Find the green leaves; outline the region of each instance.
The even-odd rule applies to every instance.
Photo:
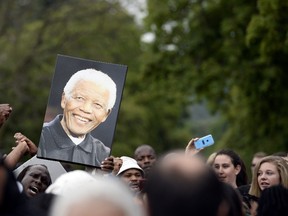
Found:
[[[13,133],[19,130],[37,143],[49,92],[51,77],[54,71],[55,59],[57,53],[128,65],[128,72],[114,142],[113,155],[131,155],[136,146],[143,143],[151,144],[160,152],[178,147],[184,147],[190,138],[213,133],[216,143],[209,151],[216,150],[223,147],[231,147],[248,158],[253,152],[259,150],[273,152],[287,149],[288,130],[286,126],[287,120],[288,90],[286,86],[288,62],[288,41],[287,37],[288,23],[287,11],[288,5],[287,1],[247,0],[201,0],[176,0],[148,1],[148,15],[145,20],[145,29],[134,23],[133,17],[129,16],[117,1],[86,1],[65,0],[57,1],[31,1],[26,5],[19,5],[19,1],[6,1],[0,5],[0,44],[1,48],[0,63],[0,97],[3,103],[10,103],[14,109],[11,118],[1,134],[1,147],[11,145]],[[143,32],[152,32],[156,39],[150,44],[140,43],[140,37]]]
[[[10,103],[13,108],[13,113],[5,126],[1,130],[0,148],[8,153],[14,144],[13,134],[18,131],[24,134],[37,144],[39,139],[50,89],[51,81],[55,66],[56,54],[63,54],[83,58],[128,65],[129,69],[127,77],[127,91],[132,86],[135,79],[132,74],[137,73],[139,65],[138,57],[140,53],[139,41],[141,30],[134,22],[133,17],[127,14],[117,1],[78,1],[72,0],[50,1],[1,1],[0,8],[1,13],[0,22],[0,44],[1,48],[0,63],[0,77],[1,81],[0,90],[1,103]],[[121,106],[126,106],[124,101]],[[21,6],[21,2],[27,3]]]
[[[162,83],[158,80],[165,77],[165,83],[171,83],[169,78],[179,79],[170,88],[166,88],[166,95],[175,95],[181,91],[182,101],[174,100],[182,106],[172,108],[178,113],[184,113],[187,103],[198,101],[194,98],[206,101],[210,110],[219,113],[226,120],[220,131],[215,129],[212,124],[208,130],[215,130],[217,143],[213,148],[230,147],[243,153],[248,152],[247,158],[252,151],[260,150],[271,152],[280,151],[288,147],[285,138],[288,132],[282,124],[288,116],[283,110],[288,104],[287,91],[284,82],[287,78],[287,32],[288,28],[287,13],[287,1],[272,1],[258,0],[258,9],[255,2],[239,0],[227,1],[170,1],[165,2],[158,11],[153,1],[149,1],[149,14],[146,25],[152,31],[156,32],[156,39],[150,54],[155,56],[155,61],[147,65],[144,74],[150,82]],[[174,44],[176,49],[171,51],[159,48],[166,44]],[[163,25],[169,23],[172,30],[168,34]],[[173,122],[186,121],[178,115]],[[273,138],[277,134],[277,145],[271,145]],[[166,85],[158,85],[159,92]],[[166,105],[165,99],[161,99],[163,103],[162,107]],[[194,125],[198,122],[191,122],[190,125]],[[181,129],[186,130],[187,125]],[[189,135],[193,137],[193,132]]]

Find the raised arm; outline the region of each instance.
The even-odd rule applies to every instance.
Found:
[[[12,107],[8,104],[0,104],[0,129],[2,126],[9,117],[11,112],[12,112]]]
[[[185,149],[185,154],[189,156],[191,156],[195,155],[201,151],[203,149],[196,149],[194,143],[194,142],[198,140],[200,138],[194,138],[190,140],[187,145]]]
[[[16,140],[16,144],[22,142],[26,142],[26,143],[28,147],[28,152],[26,153],[29,153],[31,157],[37,154],[37,150],[38,150],[37,146],[28,138],[24,135],[19,132],[17,133],[15,133],[14,137]]]
[[[22,158],[25,154],[29,153],[31,155],[29,156],[34,156],[37,152],[37,147],[32,141],[22,134],[21,133],[17,133],[14,135],[16,146],[12,148],[12,150],[5,158],[5,162],[11,169],[15,168],[17,164]]]

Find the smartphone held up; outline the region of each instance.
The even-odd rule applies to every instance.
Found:
[[[214,144],[214,140],[211,134],[207,135],[198,139],[198,140],[194,142],[194,145],[196,149],[200,149],[210,146]]]

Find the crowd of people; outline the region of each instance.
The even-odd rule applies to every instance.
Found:
[[[245,164],[239,155],[233,149],[221,149],[206,158],[200,153],[201,149],[195,149],[194,142],[199,138],[194,138],[182,149],[172,151],[157,155],[153,147],[147,144],[140,145],[136,148],[133,156],[106,157],[98,169],[102,172],[91,172],[91,169],[81,170],[72,170],[59,176],[56,180],[52,181],[51,174],[45,164],[34,164],[26,167],[15,177],[13,170],[24,155],[28,153],[32,156],[37,155],[37,147],[31,140],[21,133],[16,133],[14,137],[16,146],[6,155],[1,156],[0,163],[0,215],[13,216],[21,215],[26,216],[40,215],[51,216],[163,216],[187,215],[224,216],[261,216],[288,215],[288,160],[287,153],[283,152],[274,154],[256,153],[251,160],[252,178],[249,182]],[[0,127],[5,123],[12,111],[12,107],[8,104],[0,104]]]

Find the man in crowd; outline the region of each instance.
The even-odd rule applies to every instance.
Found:
[[[126,156],[123,156],[119,158],[122,160],[122,164],[116,176],[120,177],[121,180],[129,186],[130,190],[136,193],[141,191],[142,190],[142,186],[141,184],[143,180],[144,176],[144,172],[143,171],[134,159]]]
[[[145,144],[138,146],[134,153],[134,158],[137,162],[140,167],[144,170],[145,174],[146,178],[151,168],[152,167],[156,160],[156,155],[155,150],[149,145]]]

